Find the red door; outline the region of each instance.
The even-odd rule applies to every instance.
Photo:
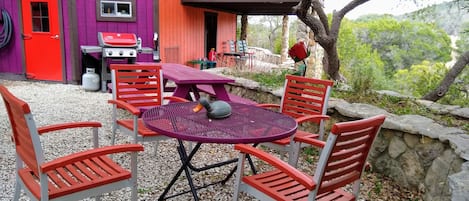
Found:
[[[22,35],[24,42],[26,69],[27,78],[39,80],[63,81],[64,76],[62,64],[62,58],[61,41],[59,21],[58,4],[58,0],[22,0],[23,29],[24,33]]]

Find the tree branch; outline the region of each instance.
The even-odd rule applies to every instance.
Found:
[[[341,22],[345,15],[352,10],[364,3],[368,2],[370,0],[354,0],[352,1],[340,10],[336,12],[334,9],[333,14],[331,28],[331,36],[337,37],[338,35],[338,31],[340,27]]]
[[[322,2],[321,2],[318,0],[313,0],[312,3],[312,10],[318,15],[319,19],[325,30],[327,35],[329,35],[329,24],[327,15],[324,11]]]
[[[318,18],[314,17],[314,15],[308,14],[309,9],[312,5],[312,1],[310,0],[302,0],[294,9],[299,19],[309,27],[314,33],[316,43],[317,42],[322,46],[326,46],[330,45],[331,41],[332,43],[334,41],[329,38],[328,32],[322,23]]]
[[[437,101],[445,95],[449,89],[450,85],[453,83],[456,78],[462,71],[465,67],[469,65],[469,51],[465,51],[460,57],[450,70],[446,75],[439,85],[435,90],[431,91],[424,96],[421,99],[428,100],[435,102]]]

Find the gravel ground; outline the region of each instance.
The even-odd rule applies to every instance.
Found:
[[[111,107],[106,101],[111,98],[111,94],[98,92],[86,92],[78,85],[69,85],[39,82],[0,80],[0,84],[4,85],[14,94],[28,103],[33,113],[37,126],[74,121],[99,121],[104,125],[100,130],[99,141],[101,146],[109,145],[111,136]],[[168,140],[160,143],[157,154],[154,153],[154,143],[144,143],[145,151],[139,153],[138,172],[139,196],[140,200],[156,200],[171,179],[180,163],[176,148],[176,140]],[[14,174],[15,161],[14,146],[10,140],[10,127],[3,103],[0,103],[0,140],[1,144],[0,151],[0,201],[11,200],[13,196],[15,175]],[[92,147],[90,129],[74,129],[63,132],[56,132],[41,137],[46,159],[50,159]],[[419,193],[401,188],[394,184],[388,179],[376,174],[366,172],[361,190],[361,200],[422,200]],[[196,165],[200,166],[216,161],[222,161],[238,156],[231,145],[204,144],[199,152],[195,157]],[[233,192],[233,178],[225,185],[218,184],[199,190],[198,194],[201,200],[230,200]],[[199,173],[194,173],[194,180],[197,185],[206,184],[222,179],[231,169],[234,165],[230,165]],[[129,200],[130,192],[125,189],[106,194],[102,200]],[[188,188],[187,182],[184,177],[180,177],[170,192],[171,194]],[[193,200],[190,194],[185,194],[169,200]],[[130,139],[118,134],[117,143],[129,143]],[[124,164],[128,163],[126,155],[120,155],[115,158]],[[310,164],[305,162],[300,164],[301,168],[305,170],[313,169]],[[253,200],[253,198],[242,195],[240,200]],[[23,195],[21,200],[30,200]],[[262,170],[262,163],[258,163]]]

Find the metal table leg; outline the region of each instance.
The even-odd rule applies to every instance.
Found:
[[[194,185],[193,184],[192,178],[190,175],[189,167],[188,166],[192,158],[200,147],[202,143],[197,143],[195,147],[192,150],[190,154],[186,158],[186,153],[185,149],[181,140],[178,140],[179,145],[178,147],[178,151],[181,158],[182,166],[181,166],[176,174],[160,196],[158,200],[164,200],[166,195],[179,177],[184,170],[191,188],[191,191],[195,200],[197,201],[198,199],[197,193]]]
[[[190,170],[198,172],[203,171],[217,167],[218,167],[232,163],[237,162],[237,158],[232,160],[224,161],[208,165],[201,167],[194,167],[190,162],[193,157],[200,147],[202,143],[197,143],[195,147],[191,151],[188,156],[182,140],[178,140],[179,145],[178,150],[182,164],[182,165],[176,174],[160,196],[158,200],[163,200],[169,198],[175,197],[186,193],[191,192],[194,198],[194,200],[198,201],[199,199],[197,194],[197,190],[203,188],[220,183],[222,183],[229,179],[233,173],[230,173],[227,177],[227,179],[209,184],[204,186],[198,187],[194,185]],[[186,191],[168,196],[166,198],[166,195],[179,177],[182,173],[184,171],[190,187],[190,191]]]

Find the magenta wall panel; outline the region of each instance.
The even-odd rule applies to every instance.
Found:
[[[201,57],[203,54],[204,27],[203,22],[203,14],[207,9],[187,7],[181,5],[180,1],[174,0],[158,1],[160,15],[155,17],[154,10],[154,4],[155,0],[136,0],[136,20],[132,22],[98,21],[96,15],[96,0],[81,0],[77,1],[61,0],[57,0],[61,4],[62,38],[64,50],[63,53],[66,76],[66,83],[74,83],[78,81],[82,70],[81,45],[98,46],[98,32],[110,32],[133,33],[142,39],[142,46],[145,47],[153,48],[154,20],[161,18],[166,19],[159,22],[160,26],[160,46],[171,47],[178,45],[182,54],[179,62],[183,63],[191,59]],[[7,47],[0,49],[0,73],[10,73],[24,75],[21,29],[22,24],[20,14],[21,8],[18,4],[21,0],[0,0],[0,10],[5,9],[10,15],[13,21],[14,30],[12,39]],[[236,19],[236,15],[220,12],[218,12],[218,43],[235,37]],[[153,60],[153,54],[138,54],[137,61],[149,62]],[[164,50],[160,47],[162,58],[165,54]],[[180,12],[173,12],[177,8]],[[98,57],[97,53],[92,55]],[[219,44],[216,48],[220,49]]]
[[[19,21],[19,10],[18,1],[14,0],[0,0],[0,10],[4,9],[8,13],[12,20],[13,30],[12,37],[8,45],[1,49],[0,50],[0,72],[4,73],[8,73],[19,74],[23,73],[22,55],[21,40],[21,33],[20,31],[21,25]],[[0,28],[4,28],[1,26],[0,24]]]
[[[81,62],[81,58],[72,58],[71,50],[70,31],[76,31],[78,34],[78,45],[98,45],[97,32],[121,32],[136,33],[137,36],[142,38],[142,47],[153,47],[153,0],[138,0],[136,6],[137,17],[135,22],[107,22],[97,21],[96,16],[96,0],[84,0],[76,1],[76,22],[70,22],[70,17],[68,11],[70,9],[70,1],[66,0],[60,0],[62,8],[62,21],[64,49],[64,63],[66,67],[66,78],[67,82],[72,81],[72,60],[77,59]],[[4,9],[8,12],[12,19],[14,29],[12,39],[9,45],[4,48],[0,49],[0,73],[6,73],[23,74],[23,52],[21,38],[20,6],[17,0],[0,0],[0,10]],[[152,61],[152,54],[140,54],[137,61]],[[72,30],[72,23],[76,23],[78,30]],[[75,51],[80,52],[79,46]]]
[[[105,22],[96,20],[96,0],[83,0],[76,2],[78,32],[78,43],[81,45],[98,45],[97,32],[110,32],[133,33],[142,38],[142,47],[153,47],[153,34],[154,30],[153,25],[153,0],[136,0],[136,22]],[[152,54],[140,54],[137,59],[139,61],[152,61]]]
[[[68,82],[73,81],[72,72],[73,72],[72,67],[72,60],[71,56],[72,56],[69,51],[71,48],[70,33],[72,28],[71,27],[71,23],[69,20],[69,15],[68,11],[69,7],[67,0],[63,0],[61,1],[62,7],[62,19],[63,23],[62,25],[63,33],[62,35],[64,43],[64,50],[65,50],[63,54],[64,58],[64,62],[66,67],[66,76],[65,80]]]

